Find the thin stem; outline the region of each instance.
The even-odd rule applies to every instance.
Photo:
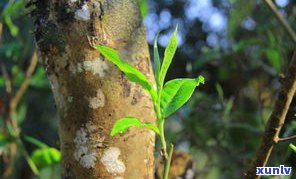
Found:
[[[0,21],[0,43],[2,39],[3,25]]]
[[[168,179],[170,169],[170,165],[173,151],[173,145],[170,146],[169,152],[168,154],[166,141],[165,139],[164,126],[165,120],[162,115],[161,112],[160,102],[161,100],[161,93],[163,88],[161,84],[160,86],[157,87],[157,99],[155,103],[155,105],[157,116],[157,123],[159,130],[159,135],[161,143],[161,154],[163,158],[164,162],[163,179]]]
[[[278,140],[276,141],[280,142],[284,142],[296,139],[296,135],[292,135],[292,136],[282,138],[278,138]]]
[[[162,154],[164,158],[168,158],[167,157],[166,142],[164,132],[164,120],[162,116],[161,111],[160,103],[161,97],[162,85],[158,86],[157,87],[157,98],[155,104],[157,119],[157,125],[159,129],[160,133],[159,135],[160,137],[161,144],[162,150]]]
[[[37,65],[38,60],[37,57],[37,53],[35,50],[31,58],[30,63],[26,71],[25,78],[21,84],[21,85],[17,91],[16,92],[12,100],[11,99],[11,104],[10,104],[12,109],[15,109],[16,107],[19,103],[22,97],[23,97],[29,86],[30,81],[33,73],[34,72]]]
[[[280,14],[275,5],[272,1],[273,0],[264,0],[267,5],[276,17],[283,27],[287,32],[292,39],[295,44],[296,42],[296,35],[295,33],[285,18]]]
[[[164,164],[164,168],[163,179],[168,179],[170,168],[171,161],[174,147],[173,144],[171,144],[169,150],[168,156],[165,160]]]
[[[30,157],[26,149],[25,148],[24,144],[23,143],[21,140],[18,140],[18,144],[20,147],[20,149],[24,156],[26,160],[34,175],[37,176],[39,173],[39,171],[36,165]]]
[[[34,51],[30,60],[30,63],[26,71],[25,78],[22,82],[20,86],[16,92],[15,95],[11,96],[9,103],[9,112],[8,110],[9,116],[9,123],[12,127],[15,134],[13,135],[18,135],[20,132],[20,130],[16,120],[16,111],[20,101],[26,92],[29,86],[31,78],[36,67],[38,62],[37,55],[36,51]],[[11,85],[11,80],[10,83],[10,88],[12,88]],[[2,70],[4,74],[5,71],[6,70]],[[6,80],[7,82],[10,80]]]
[[[167,148],[164,132],[164,120],[161,120],[158,127],[159,127],[160,134],[160,138],[162,150],[162,154],[165,160],[167,160],[168,156],[167,152]]]

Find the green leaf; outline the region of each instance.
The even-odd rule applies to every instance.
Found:
[[[266,56],[269,62],[272,66],[272,67],[278,71],[278,72],[281,71],[282,63],[281,55],[278,49],[274,48],[268,48],[265,50]]]
[[[3,88],[5,85],[5,80],[3,76],[0,76],[0,88]]]
[[[176,26],[175,30],[166,48],[164,53],[164,57],[162,65],[160,71],[158,80],[158,84],[161,86],[163,86],[164,80],[169,67],[172,61],[174,55],[176,51],[178,42],[177,40],[177,36],[178,26]]]
[[[199,60],[195,60],[194,63],[194,69],[198,69],[202,68],[205,64],[211,63],[210,62],[215,60],[217,59],[224,58],[222,54],[221,50],[217,49],[212,49],[205,47],[202,48],[202,53],[201,53],[195,58]]]
[[[23,102],[24,103],[20,103],[18,108],[17,111],[16,120],[19,125],[23,123],[22,122],[26,119],[27,109],[27,104]]]
[[[154,56],[154,71],[155,79],[157,83],[158,87],[159,86],[158,82],[160,70],[160,58],[158,50],[157,41],[158,37],[158,33],[157,35],[154,42],[154,48],[153,52]]]
[[[236,44],[233,45],[233,51],[235,52],[239,52],[248,48],[251,46],[261,44],[259,43],[263,43],[259,40],[261,39],[255,38],[249,38],[247,39],[241,40]]]
[[[146,122],[143,123],[139,121],[140,120],[134,117],[125,117],[120,119],[114,124],[114,125],[111,132],[111,136],[117,135],[117,134],[126,132],[130,127],[145,127],[152,130],[158,134],[159,134],[159,129],[154,125],[152,123]]]
[[[41,141],[37,139],[30,136],[25,136],[24,139],[29,142],[35,145],[40,148],[48,148],[49,146]]]
[[[156,92],[153,88],[152,84],[148,81],[147,77],[141,72],[140,71],[121,59],[117,51],[111,48],[105,46],[101,46],[99,45],[95,47],[100,51],[100,53],[103,55],[110,61],[114,64],[126,75],[128,79],[140,85],[146,90],[148,91],[154,101],[156,98]]]
[[[19,11],[20,13],[20,9],[21,11],[23,7],[24,9],[25,1],[21,0],[17,1],[9,1],[7,5],[6,7],[5,5],[5,9],[2,12],[1,16],[3,17],[8,16],[12,16],[14,17],[20,14]]]
[[[41,169],[38,174],[38,178],[36,176],[36,179],[58,179],[61,178],[61,170],[60,172],[61,166],[59,164],[55,164],[55,165],[48,166]]]
[[[160,134],[158,127],[153,124],[149,122],[144,122],[142,127],[148,128],[149,129],[153,131],[157,134]]]
[[[3,148],[7,147],[5,146],[13,142],[15,142],[15,138],[14,140],[12,137],[7,134],[3,132],[0,132],[0,149]]]
[[[194,91],[194,90],[200,83],[204,84],[204,77],[200,76],[196,79],[176,79],[169,81],[165,84],[164,88],[161,93],[161,109],[162,115],[166,118],[176,111],[178,109],[184,105],[192,95]]]
[[[224,92],[222,86],[218,83],[216,83],[215,88],[216,86],[216,90],[218,94],[219,99],[222,101],[224,100]]]
[[[250,15],[256,6],[256,0],[251,0],[247,2],[249,3],[245,3],[245,1],[237,0],[233,0],[229,2],[231,2],[232,8],[229,15],[228,26],[228,31],[227,29],[228,37],[233,38],[237,29],[241,23],[246,17]]]
[[[52,147],[46,147],[48,148],[37,149],[32,153],[31,157],[32,161],[36,164],[38,168],[42,168],[44,167],[53,165],[60,162],[61,158],[61,154],[60,151]]]
[[[17,36],[19,32],[19,28],[13,23],[12,18],[16,15],[14,14],[18,14],[21,9],[22,7],[23,9],[24,1],[9,1],[9,2],[5,8],[2,12],[1,15],[4,21],[8,27],[10,31],[10,34],[14,37],[16,37]]]
[[[14,24],[10,16],[5,16],[4,19],[5,22],[8,27],[9,27],[10,33],[13,37],[16,37],[17,36],[19,32],[19,28]]]
[[[276,36],[275,35],[272,31],[268,30],[267,33],[269,42],[269,46],[276,46],[277,44]]]
[[[290,142],[289,146],[296,154],[296,146],[291,143]]]
[[[147,14],[148,12],[148,7],[147,0],[138,0],[139,2],[140,12],[143,19]]]
[[[15,65],[13,66],[12,66],[11,70],[13,78],[13,82],[12,80],[14,86],[20,86],[25,78],[25,74],[19,66]]]
[[[34,87],[41,88],[45,87],[49,84],[48,83],[46,79],[46,76],[45,71],[43,67],[38,67],[35,71],[34,75],[32,76],[30,81],[30,85]]]
[[[7,59],[11,60],[15,61],[19,59],[22,53],[22,51],[23,47],[21,43],[17,41],[12,41],[14,42],[8,42],[4,44],[1,46],[0,47],[0,55],[6,57],[4,58],[9,58]],[[2,60],[4,60],[3,58]]]

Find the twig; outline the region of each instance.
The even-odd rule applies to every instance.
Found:
[[[0,21],[0,43],[2,39],[3,25]]]
[[[296,135],[291,136],[282,138],[278,138],[277,142],[285,142],[296,139]]]
[[[6,90],[8,93],[8,102],[7,107],[8,105],[7,111],[8,115],[6,121],[6,127],[9,132],[8,127],[9,126],[13,130],[10,130],[9,134],[15,136],[13,137],[19,138],[20,129],[17,123],[16,118],[16,110],[19,103],[19,102],[25,93],[29,85],[30,80],[33,73],[36,67],[37,63],[37,56],[36,52],[34,52],[31,58],[30,63],[26,71],[25,78],[22,83],[21,85],[15,94],[14,96],[12,93],[12,88],[11,81],[6,70],[5,66],[1,64],[2,73],[6,75],[5,80],[6,86]],[[8,146],[10,151],[9,156],[9,161],[5,164],[6,166],[2,177],[5,178],[11,178],[14,168],[14,163],[16,158],[17,152],[17,145],[16,143],[12,143]],[[38,171],[30,159],[29,160],[25,153],[24,152],[24,154],[34,174],[38,173]],[[24,147],[23,149],[19,149],[21,150],[25,150]]]
[[[264,0],[264,1],[270,9],[274,14],[278,20],[287,32],[292,39],[295,44],[296,42],[296,35],[292,28],[291,27],[288,23],[286,19],[280,14],[275,5],[272,1],[273,0]]]
[[[11,121],[10,121],[14,128],[16,133],[18,133],[18,127],[16,123],[15,116],[16,109],[19,102],[25,93],[29,85],[30,80],[33,73],[37,65],[38,60],[36,51],[35,50],[31,58],[30,63],[26,71],[25,78],[21,84],[21,85],[12,98],[9,105],[10,109],[10,115]]]
[[[15,108],[18,104],[20,100],[23,96],[27,89],[28,88],[31,77],[37,65],[38,60],[37,59],[37,55],[35,50],[31,58],[29,66],[27,69],[25,76],[25,79],[23,81],[21,85],[15,94],[11,102],[12,107],[14,107]]]
[[[15,94],[12,98],[9,104],[9,110],[10,122],[14,129],[15,134],[18,135],[19,129],[16,122],[15,118],[17,105],[19,104],[19,102],[27,90],[32,75],[37,65],[38,60],[36,51],[35,50],[31,58],[30,63],[26,71],[25,78],[18,89]]]
[[[296,87],[296,50],[295,48],[294,53],[287,72],[277,99],[274,108],[272,115],[270,117],[266,126],[264,136],[263,134],[263,139],[252,164],[248,171],[244,174],[244,178],[249,179],[255,179],[260,178],[260,175],[256,175],[256,167],[264,167],[268,161],[274,146],[278,141],[279,132],[280,132],[285,122],[286,115],[288,111],[290,104],[295,93]]]
[[[39,172],[39,171],[36,165],[32,159],[30,157],[21,139],[17,140],[17,143],[20,148],[20,150],[23,154],[23,155],[25,158],[28,164],[32,171],[35,176],[38,176]]]

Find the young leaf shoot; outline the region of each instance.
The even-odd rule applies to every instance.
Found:
[[[159,76],[158,81],[158,82],[162,88],[166,74],[171,63],[174,55],[176,51],[178,42],[177,39],[177,34],[178,26],[176,26],[175,30],[166,48],[164,53],[164,57],[163,62],[161,67]]]
[[[164,85],[165,76],[171,63],[177,48],[178,41],[177,40],[177,26],[166,48],[165,49],[163,62],[161,65],[161,60],[159,54],[157,44],[157,36],[154,42],[154,73],[157,85],[157,89],[154,89],[152,84],[144,74],[137,69],[121,59],[117,51],[111,48],[104,46],[96,46],[100,53],[119,68],[126,76],[129,80],[142,86],[150,95],[153,102],[157,118],[157,125],[147,122],[142,122],[138,119],[134,117],[124,117],[116,121],[111,131],[111,136],[112,136],[126,132],[131,127],[143,127],[152,130],[159,136],[162,148],[164,161],[164,166],[163,179],[167,179],[168,177],[173,148],[171,144],[168,151],[164,133],[164,125],[165,119],[174,113],[186,103],[192,95],[196,87],[200,84],[204,84],[204,77],[199,76],[195,79],[183,78],[185,79],[176,79],[169,81]]]

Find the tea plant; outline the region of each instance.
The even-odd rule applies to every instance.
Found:
[[[135,117],[125,117],[116,121],[111,131],[111,137],[117,134],[126,132],[131,127],[145,127],[155,132],[160,139],[162,148],[161,153],[164,160],[164,166],[163,179],[167,179],[168,177],[171,159],[173,151],[173,144],[170,145],[169,149],[167,149],[167,145],[164,133],[164,125],[167,118],[186,103],[192,95],[195,89],[200,83],[204,84],[204,76],[199,76],[195,79],[183,78],[170,80],[164,84],[165,77],[174,55],[177,48],[177,26],[165,50],[162,65],[161,63],[157,45],[157,38],[155,39],[154,46],[154,73],[156,84],[154,87],[144,74],[134,67],[130,65],[121,59],[117,51],[111,48],[104,46],[96,46],[100,53],[117,66],[126,76],[129,80],[138,84],[149,93],[153,102],[154,108],[157,118],[156,125],[149,122],[142,122]]]

